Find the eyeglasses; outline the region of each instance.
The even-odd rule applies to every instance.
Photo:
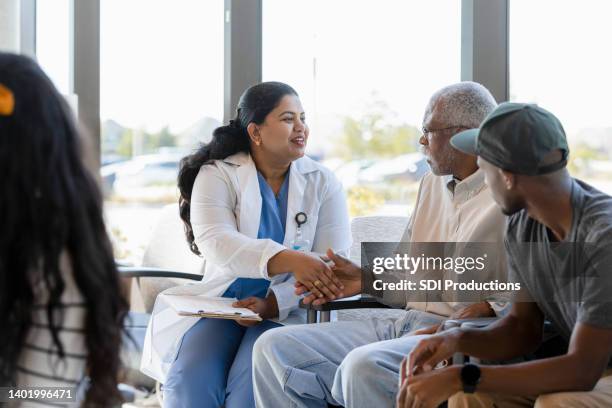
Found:
[[[461,125],[456,125],[458,126],[452,126],[443,128],[433,129],[429,129],[423,126],[421,130],[423,135],[426,136],[431,133],[443,131],[451,129],[457,129],[455,128],[462,129],[467,129],[469,128]]]

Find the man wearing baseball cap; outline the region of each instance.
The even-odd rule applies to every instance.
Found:
[[[455,149],[478,156],[478,165],[482,169],[495,201],[508,218],[506,241],[510,275],[521,284],[522,292],[508,315],[485,329],[457,328],[422,340],[404,362],[402,384],[398,398],[398,407],[434,407],[450,397],[449,406],[460,407],[537,407],[611,407],[612,403],[612,269],[612,198],[581,181],[571,177],[565,168],[569,151],[564,131],[558,119],[548,111],[531,104],[505,103],[498,106],[478,128],[459,133],[450,140]],[[568,342],[567,352],[553,357],[506,365],[457,365],[433,371],[437,363],[457,352],[489,361],[502,361],[532,353],[540,345],[545,317]]]

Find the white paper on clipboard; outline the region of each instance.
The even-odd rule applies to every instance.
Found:
[[[216,297],[211,297],[196,295],[161,294],[169,306],[179,315],[228,319],[243,319],[260,321],[261,319],[259,315],[249,309],[232,307],[232,303],[238,300],[236,298]]]

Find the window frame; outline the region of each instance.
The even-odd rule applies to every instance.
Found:
[[[489,88],[498,102],[507,101],[509,97],[509,0],[461,0],[461,80],[478,82]],[[224,0],[224,122],[233,117],[240,93],[247,87],[262,80],[262,16],[263,0]],[[71,0],[71,62],[71,80],[74,92],[78,97],[78,117],[92,138],[98,152],[95,157],[99,159],[101,144],[100,99],[100,0],[77,1]],[[36,57],[36,0],[21,0],[20,48],[22,53]]]

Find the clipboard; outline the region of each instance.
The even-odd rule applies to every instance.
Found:
[[[214,297],[209,297],[200,295],[180,294],[161,294],[168,305],[180,316],[206,318],[237,320],[262,321],[262,318],[256,313],[249,309],[232,307],[231,304],[238,300],[236,298]]]
[[[243,316],[240,314],[227,314],[213,313],[209,313],[202,311],[193,313],[187,312],[177,312],[178,315],[183,316],[191,317],[210,318],[222,319],[233,320],[261,321],[263,320],[259,315],[249,316]]]

